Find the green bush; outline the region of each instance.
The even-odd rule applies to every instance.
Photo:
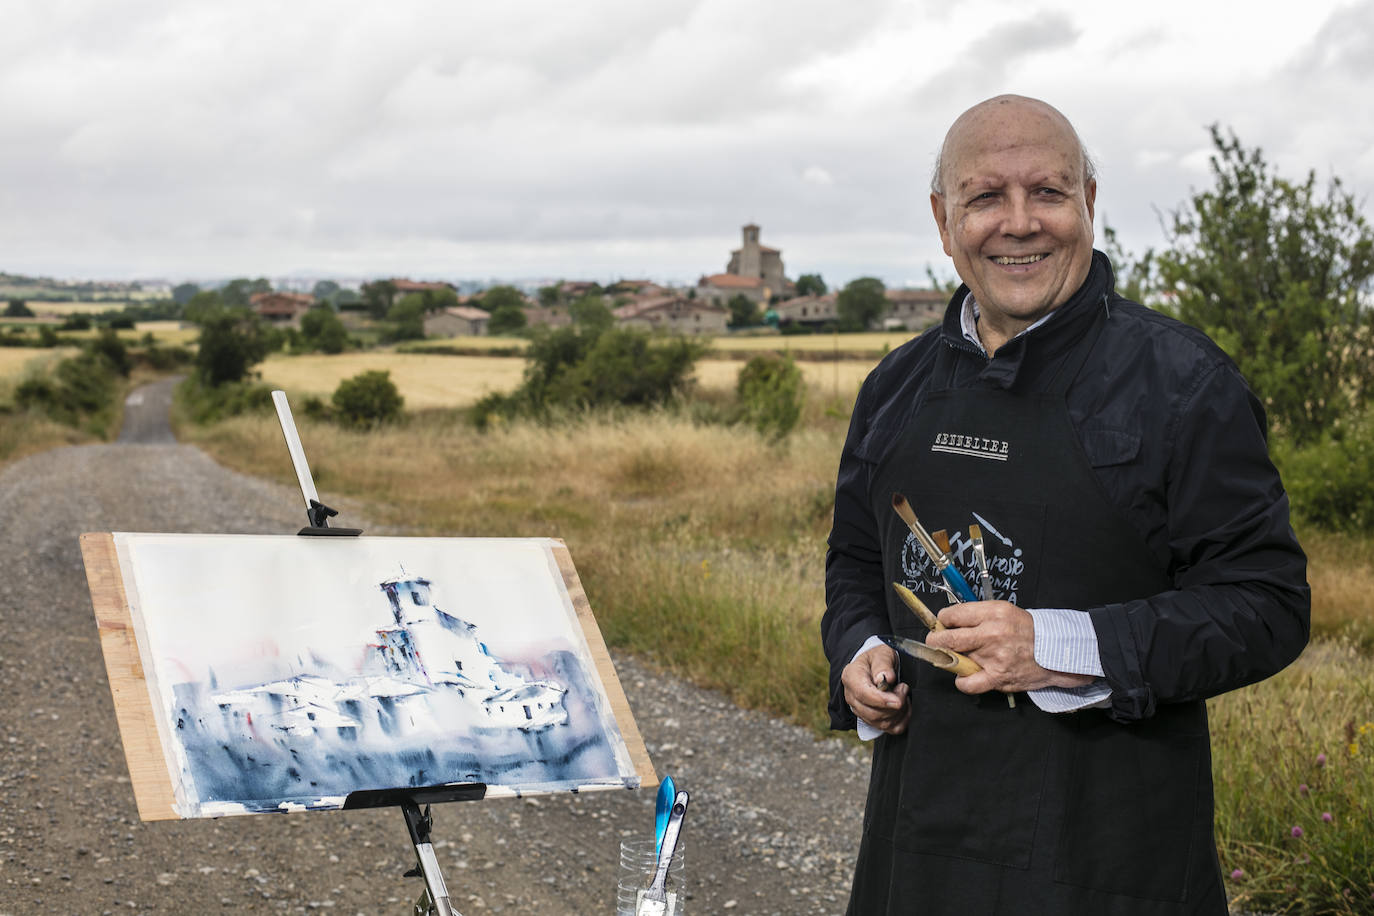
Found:
[[[179,412],[197,424],[211,424],[230,417],[251,413],[265,413],[273,410],[270,386],[257,382],[224,382],[218,385],[207,384],[199,375],[192,375],[179,385],[176,392],[176,399]]]
[[[1296,517],[1312,525],[1333,531],[1374,532],[1374,423],[1374,410],[1367,411],[1323,433],[1317,441],[1299,447],[1286,439],[1275,439],[1272,449],[1273,457],[1280,470]]]
[[[346,426],[367,427],[396,420],[401,417],[404,401],[397,388],[390,378],[388,370],[370,370],[340,382],[332,396],[332,404],[337,420]]]
[[[271,329],[264,328],[256,315],[246,309],[210,307],[199,319],[201,324],[196,361],[198,372],[205,383],[212,386],[241,381],[246,377],[251,367],[262,360],[273,349],[274,341]]]
[[[787,435],[800,419],[805,393],[802,374],[790,353],[765,353],[751,358],[739,372],[736,391],[743,418],[762,434],[779,439]]]
[[[50,376],[32,376],[19,383],[14,389],[14,402],[18,407],[40,413],[57,422],[73,427],[84,428],[99,436],[105,436],[114,418],[116,396],[119,390],[116,369],[106,357],[91,348],[77,356],[62,360]]]
[[[639,329],[577,325],[552,330],[539,329],[526,351],[527,362],[522,386],[509,395],[492,394],[479,401],[470,412],[471,420],[483,429],[496,417],[535,416],[547,419],[554,414],[584,409],[620,406],[643,408],[669,403],[687,391],[695,362],[706,351],[706,343],[678,335],[657,337]]]
[[[114,330],[109,327],[101,330],[98,336],[87,345],[86,350],[95,358],[105,360],[113,370],[122,376],[128,377],[132,369],[133,363],[127,348]]]

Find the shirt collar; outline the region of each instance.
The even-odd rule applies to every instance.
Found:
[[[986,356],[986,352],[976,330],[976,322],[979,315],[979,307],[971,291],[964,296],[960,312],[960,327],[964,338],[974,345]],[[1013,340],[1044,324],[1052,318],[1060,309],[1056,308],[1013,336]]]

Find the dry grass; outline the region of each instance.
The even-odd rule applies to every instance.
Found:
[[[1243,911],[1365,915],[1374,910],[1374,863],[1369,854],[1374,834],[1374,666],[1367,655],[1345,640],[1318,639],[1291,668],[1262,683],[1217,698],[1209,703],[1212,723],[1218,843],[1233,907]]]
[[[916,336],[921,332],[901,331],[886,332],[876,332],[824,334],[739,336],[718,337],[711,340],[712,347],[721,351],[792,350],[797,351],[853,353],[871,353],[877,358]]]
[[[328,399],[340,382],[365,371],[387,370],[405,398],[406,409],[468,406],[489,392],[513,390],[521,381],[525,363],[522,358],[432,355],[383,351],[368,351],[333,355],[273,356],[258,367],[264,381],[285,390],[294,397],[313,395]]]
[[[1315,634],[1344,637],[1368,651],[1374,651],[1374,538],[1313,532],[1303,532],[1302,541],[1309,557],[1308,576],[1313,598],[1313,629]]]
[[[851,403],[860,385],[877,361],[876,357],[871,360],[810,361],[804,360],[796,362],[806,383],[812,388],[828,397],[836,397]],[[745,363],[739,360],[703,359],[697,362],[694,377],[700,386],[709,389],[734,391],[739,373]]]
[[[0,385],[11,384],[21,379],[26,375],[40,370],[76,353],[76,349],[67,347],[48,349],[38,349],[23,347],[0,347]]]

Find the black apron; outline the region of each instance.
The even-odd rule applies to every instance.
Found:
[[[1210,752],[1204,703],[1161,704],[1153,717],[1130,724],[1115,723],[1099,708],[1058,715],[1043,713],[1023,694],[1011,709],[1003,693],[964,696],[953,685],[953,675],[903,656],[899,676],[910,685],[911,719],[905,735],[877,738],[863,836],[849,912],[853,916],[892,914],[1152,916],[1227,913],[1213,836]],[[967,528],[980,525],[997,598],[1025,607],[1087,608],[1154,595],[1173,587],[1140,535],[1107,499],[1070,421],[1063,398],[1106,321],[1102,314],[1064,360],[1044,393],[951,388],[956,361],[950,347],[941,344],[928,394],[895,446],[876,468],[870,496],[882,539],[885,577],[913,589],[934,611],[948,604],[934,567],[890,505],[893,492],[903,493],[927,530],[947,529],[956,565],[977,591],[977,567]],[[887,611],[893,633],[922,640],[926,629],[889,589]]]

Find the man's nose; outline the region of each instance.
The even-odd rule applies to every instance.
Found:
[[[1034,213],[1029,200],[1025,194],[1008,194],[1002,229],[1003,234],[1018,237],[1023,237],[1035,234],[1040,228],[1038,219]]]

